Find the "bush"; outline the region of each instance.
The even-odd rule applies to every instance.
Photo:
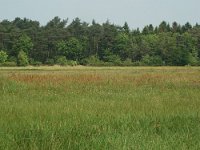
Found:
[[[141,63],[141,65],[154,66],[162,66],[164,64],[160,56],[152,56],[146,55],[142,58]]]
[[[65,56],[59,56],[55,58],[56,62],[56,64],[63,66],[67,66],[67,65],[71,66],[75,66],[78,65],[77,61],[69,60],[67,60]]]
[[[12,56],[8,58],[8,61],[11,62],[15,62],[17,65],[17,58],[13,56]]]
[[[104,57],[105,61],[106,62],[99,60],[99,58],[95,56],[91,56],[82,60],[81,64],[83,65],[96,66],[133,66],[133,63],[131,59],[126,59],[126,60],[122,62],[119,56],[117,55],[111,55]]]
[[[37,66],[41,66],[42,64],[42,62],[38,61],[33,60],[35,59],[30,58],[29,61],[30,65]]]
[[[91,56],[82,60],[81,64],[83,65],[94,66],[98,66],[102,64],[102,63],[99,59],[99,58],[93,55],[94,56]]]
[[[78,65],[77,61],[69,60],[67,61],[67,65],[73,66],[77,66]]]
[[[18,65],[17,64],[16,62],[9,62],[11,61],[0,64],[0,66],[10,67],[14,67]]]
[[[0,63],[5,63],[7,60],[8,56],[6,52],[2,51],[0,51]]]
[[[133,66],[142,66],[142,63],[139,61],[135,61],[134,63],[133,61]]]
[[[126,66],[133,66],[133,63],[131,59],[127,59],[121,63],[123,64],[121,65]]]
[[[20,51],[18,55],[18,57],[17,62],[18,66],[25,66],[29,65],[28,57],[26,53],[24,51]]]
[[[52,66],[55,64],[54,59],[50,59],[48,58],[45,63],[46,64]]]
[[[68,64],[68,62],[65,56],[60,56],[56,58],[56,64],[63,66],[64,66]]]
[[[198,66],[199,64],[199,59],[197,55],[193,55],[192,53],[189,53],[189,65],[194,66]]]
[[[111,54],[113,55],[109,55],[105,57],[104,58],[106,62],[110,63],[110,65],[113,65],[118,66],[122,65],[122,63],[121,58],[117,55]]]

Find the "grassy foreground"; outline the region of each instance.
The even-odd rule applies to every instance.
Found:
[[[200,149],[200,68],[196,67],[134,67],[124,67],[126,68],[110,67],[99,68],[91,67],[68,67],[64,68],[58,67],[53,68],[43,67],[35,68],[29,67],[27,68],[0,68],[0,149],[16,150],[20,149],[29,150],[49,149],[53,150],[68,149],[120,149],[143,149],[159,149],[163,150],[168,149]]]

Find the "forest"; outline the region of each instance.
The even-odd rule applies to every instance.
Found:
[[[176,22],[170,24],[165,21],[161,22],[160,25],[154,27],[152,24],[146,26],[142,29],[137,28],[135,29],[130,28],[126,21],[123,26],[116,25],[107,20],[105,23],[100,24],[93,20],[91,24],[83,21],[76,17],[70,24],[67,18],[63,20],[59,17],[55,17],[43,26],[38,21],[34,21],[26,18],[16,18],[12,21],[4,20],[0,20],[0,66],[24,66],[31,65],[35,66],[46,65],[69,65],[106,66],[183,66],[187,65],[196,66],[200,65],[200,25],[191,25],[188,21],[186,24],[182,25]]]

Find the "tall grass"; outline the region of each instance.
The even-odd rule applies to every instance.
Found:
[[[1,69],[0,74],[0,149],[22,149],[26,150],[49,149],[55,150],[66,149],[152,149],[200,149],[200,118],[199,114],[200,110],[200,68],[180,67],[134,68],[129,67],[125,68],[111,67],[106,68],[82,67],[78,67],[70,68],[56,68],[55,70],[46,68],[36,68],[33,70],[25,68],[17,70],[9,69]]]

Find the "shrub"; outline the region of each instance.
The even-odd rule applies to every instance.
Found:
[[[196,66],[200,65],[199,64],[199,59],[197,55],[198,54],[194,55],[191,53],[189,53],[189,65]]]
[[[68,62],[65,56],[60,56],[56,58],[56,64],[63,66],[64,66],[68,64]]]
[[[29,65],[28,58],[27,54],[23,51],[20,51],[17,58],[18,58],[17,61],[18,66],[25,66]]]
[[[132,60],[128,58],[129,59],[127,59],[124,61],[122,63],[123,66],[133,66],[133,64]]]
[[[17,63],[16,62],[12,62],[8,61],[9,62],[6,62],[0,65],[2,66],[9,67],[13,67],[17,66]]]
[[[134,63],[133,61],[133,66],[142,66],[142,63],[139,61],[135,61]]]
[[[17,65],[17,58],[13,56],[12,56],[8,58],[8,61],[11,62],[15,62]]]
[[[164,64],[160,56],[152,56],[146,55],[142,58],[141,63],[141,65],[154,66],[162,66]]]
[[[52,66],[55,64],[54,59],[52,59],[48,58],[45,63],[46,64]]]
[[[42,62],[38,61],[36,61],[32,58],[30,58],[29,61],[30,65],[37,66],[41,66],[42,64]]]
[[[77,61],[69,60],[67,61],[67,65],[73,66],[77,66],[78,65]]]
[[[81,64],[84,65],[94,66],[98,66],[103,63],[99,60],[99,58],[98,57],[93,55],[94,56],[91,56],[82,60]]]
[[[0,63],[5,63],[7,60],[8,56],[6,52],[2,51],[0,51]]]
[[[118,66],[122,65],[122,63],[121,58],[117,55],[111,54],[113,55],[109,55],[105,57],[104,58],[106,62],[110,63],[110,65],[114,65]]]

